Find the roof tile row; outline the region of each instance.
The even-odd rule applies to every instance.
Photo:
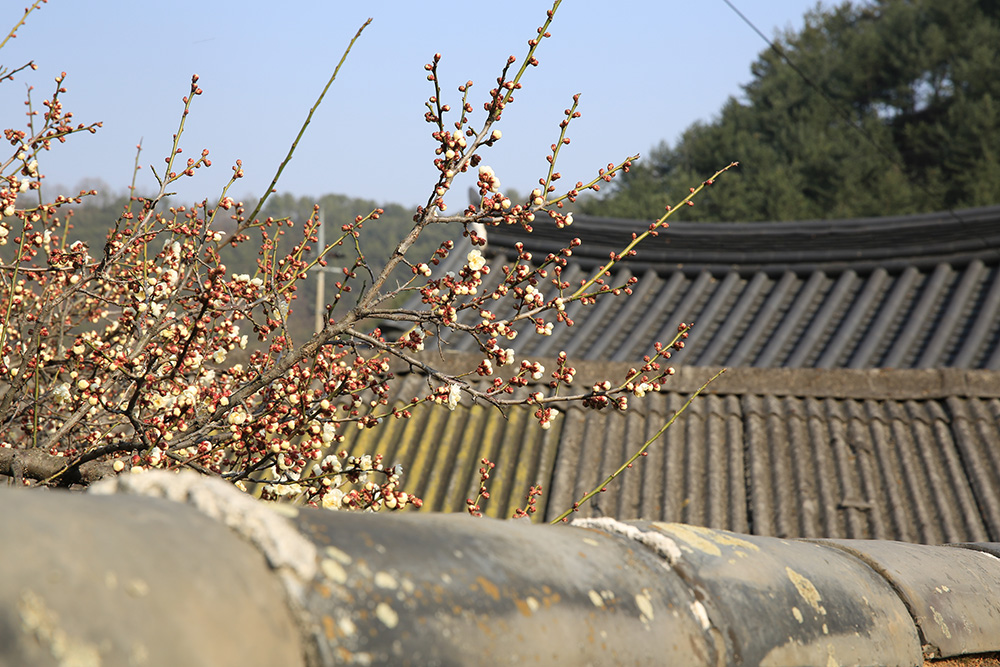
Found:
[[[690,346],[675,355],[676,362],[702,366],[727,366],[845,368],[925,368],[944,367],[1000,369],[1000,206],[963,212],[955,220],[945,215],[873,220],[768,224],[680,223],[639,245],[639,254],[615,266],[608,284],[621,285],[635,276],[631,299],[602,299],[595,305],[568,304],[567,313],[577,324],[571,328],[558,324],[552,337],[520,335],[512,344],[519,354],[552,356],[564,349],[572,358],[638,361],[656,341],[669,339],[680,322],[696,322]],[[492,254],[490,279],[496,283],[512,260],[514,244],[521,242],[539,258],[566,245],[575,234],[583,240],[563,278],[573,285],[588,277],[629,234],[646,228],[641,223],[580,217],[573,227],[560,231],[539,223],[530,236],[516,226],[490,227],[488,251]],[[458,351],[473,351],[476,344],[470,337],[454,338],[448,342]],[[442,270],[456,270],[464,261],[463,253],[454,253]],[[466,323],[476,325],[478,310],[466,311]]]
[[[868,386],[857,386],[854,398],[844,392],[861,376],[851,371],[734,369],[714,388],[694,402],[643,458],[580,511],[580,515],[679,522],[776,537],[876,538],[926,543],[1000,541],[1000,398],[992,391],[937,395],[927,398],[889,398]],[[705,369],[686,368],[663,393],[648,395],[625,413],[571,408],[543,431],[524,409],[511,411],[506,418],[494,407],[461,404],[456,410],[417,410],[412,418],[367,431],[351,433],[345,446],[355,452],[381,452],[389,462],[405,466],[404,487],[424,499],[426,510],[457,512],[477,494],[479,461],[485,457],[497,464],[484,507],[489,516],[510,516],[532,484],[541,483],[546,493],[538,503],[540,516],[551,519],[601,483],[684,404],[697,381],[709,377]],[[926,384],[923,371],[894,371],[882,383],[901,386]],[[427,394],[425,380],[409,374],[400,388],[400,397]],[[798,377],[818,373],[830,378],[827,396],[813,379]],[[765,386],[780,387],[782,381],[794,386],[791,393],[760,391]],[[994,387],[1000,387],[1000,378],[989,372]]]

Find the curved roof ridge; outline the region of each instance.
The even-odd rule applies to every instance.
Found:
[[[655,239],[649,239],[640,246],[638,255],[628,260],[645,266],[684,265],[685,270],[786,270],[797,264],[810,268],[851,268],[867,272],[881,266],[891,269],[914,265],[923,266],[946,262],[960,266],[978,258],[995,265],[1000,259],[1000,205],[960,210],[902,216],[786,222],[674,222]],[[553,252],[564,246],[575,236],[584,242],[573,252],[579,260],[604,261],[610,252],[620,250],[631,233],[642,233],[650,224],[643,221],[589,216],[579,214],[570,228],[559,229],[542,221],[535,223],[533,234],[526,234],[517,226],[500,226],[489,229],[490,244],[504,249],[521,240],[533,252]]]

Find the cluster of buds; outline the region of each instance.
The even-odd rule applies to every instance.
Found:
[[[478,184],[481,195],[486,195],[489,193],[498,193],[501,187],[499,179],[495,174],[493,169],[485,165],[481,165],[478,171]]]
[[[459,384],[456,383],[437,387],[433,393],[427,397],[427,401],[435,404],[447,406],[452,411],[456,409],[461,399],[462,390]]]
[[[401,350],[410,350],[416,352],[423,351],[425,339],[431,334],[420,326],[416,326],[402,336],[396,343],[396,347]]]
[[[549,383],[549,387],[554,390],[558,388],[561,384],[567,387],[571,385],[576,374],[576,369],[568,365],[568,356],[565,351],[560,351],[557,357],[557,367],[551,374],[553,381]]]
[[[512,518],[525,518],[529,517],[537,512],[536,502],[543,492],[541,484],[531,486],[525,498],[526,504],[524,508],[519,508],[515,509]]]
[[[507,366],[515,364],[515,353],[513,348],[501,348],[497,343],[496,339],[491,339],[486,343],[490,346],[486,350],[487,357],[484,361],[492,366],[491,359],[497,362],[499,366]]]
[[[467,511],[474,517],[482,517],[482,513],[480,503],[483,500],[488,500],[490,496],[487,486],[487,483],[490,478],[492,471],[496,468],[495,464],[486,458],[481,459],[482,467],[478,468],[480,485],[476,499],[468,498],[466,502]]]
[[[306,498],[309,504],[332,510],[359,510],[376,511],[383,508],[394,510],[408,505],[420,508],[422,500],[398,489],[402,475],[402,467],[398,465],[385,467],[381,455],[351,456],[345,451],[327,456],[320,462],[313,465],[307,475],[295,474],[281,483],[269,483],[264,485],[261,498],[273,500],[281,498]]]
[[[542,378],[545,372],[544,366],[538,362],[530,362],[526,360],[522,360],[520,366],[521,372],[520,374],[527,376],[534,380],[538,380]]]
[[[551,429],[552,421],[558,416],[559,412],[556,408],[546,406],[535,411],[534,416],[538,421],[541,428],[545,430]]]

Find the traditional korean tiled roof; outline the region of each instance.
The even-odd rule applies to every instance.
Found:
[[[620,285],[633,276],[638,279],[632,299],[604,299],[594,306],[569,305],[568,313],[578,324],[572,328],[557,326],[552,337],[520,336],[512,344],[518,353],[551,357],[561,350],[581,359],[632,361],[649,352],[653,341],[669,338],[680,322],[696,322],[688,347],[674,356],[676,365],[803,368],[1000,368],[1000,206],[946,213],[869,219],[780,223],[676,223],[640,244],[637,255],[617,264],[608,284]],[[584,243],[574,251],[566,279],[575,285],[592,274],[634,234],[646,230],[645,222],[577,216],[573,225],[563,230],[541,220],[530,235],[518,226],[490,227],[488,237],[493,279],[512,258],[514,244],[520,242],[538,258],[566,246],[574,236]],[[451,350],[473,351],[473,340],[453,340]]]
[[[763,224],[677,223],[640,245],[639,254],[614,267],[610,285],[638,277],[632,297],[567,308],[576,326],[557,325],[552,336],[522,335],[504,343],[523,357],[552,367],[558,351],[567,350],[581,386],[598,379],[619,379],[659,340],[669,340],[680,322],[696,322],[686,346],[669,361],[678,371],[658,394],[632,400],[626,413],[571,408],[543,431],[525,410],[504,415],[486,404],[420,412],[411,420],[351,436],[349,448],[381,452],[408,470],[407,486],[436,511],[461,511],[478,488],[478,461],[485,456],[497,463],[485,512],[508,517],[531,484],[543,484],[540,515],[551,520],[625,461],[721,366],[730,367],[641,460],[577,515],[673,521],[754,534],[787,537],[874,538],[930,543],[1000,539],[1000,206],[939,214],[875,219]],[[566,230],[538,220],[530,236],[517,226],[489,227],[490,280],[497,280],[519,241],[538,259],[580,237],[565,275],[573,285],[588,277],[646,223],[579,216]],[[450,369],[469,371],[479,358],[470,337],[442,341]],[[397,396],[427,395],[426,379],[406,373]]]

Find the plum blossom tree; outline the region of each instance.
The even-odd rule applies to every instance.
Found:
[[[208,149],[184,160],[181,145],[192,104],[202,91],[193,75],[163,171],[151,168],[160,189],[150,197],[134,195],[109,230],[103,248],[75,240],[65,206],[95,194],[94,190],[45,198],[38,159],[74,134],[97,131],[101,124],[76,123],[61,102],[66,74],[60,74],[41,111],[30,110],[26,128],[3,131],[12,151],[0,165],[0,357],[0,472],[25,485],[84,485],[110,475],[184,467],[223,478],[268,500],[289,499],[336,509],[398,509],[421,501],[402,490],[402,470],[374,456],[355,457],[337,449],[346,428],[372,428],[437,404],[454,409],[464,394],[502,409],[528,408],[546,429],[566,402],[625,411],[629,399],[657,389],[674,370],[660,365],[687,338],[689,325],[681,324],[674,340],[654,344],[645,362],[625,375],[576,390],[570,360],[561,352],[554,369],[518,358],[504,342],[515,335],[514,324],[528,320],[536,335],[550,335],[555,326],[573,326],[565,305],[629,295],[634,278],[619,286],[605,282],[612,265],[635,253],[637,244],[666,226],[667,213],[633,238],[591,278],[574,287],[562,277],[578,238],[557,253],[535,258],[520,245],[516,261],[494,277],[480,249],[489,226],[573,225],[565,204],[628,170],[637,155],[606,166],[592,179],[558,191],[556,164],[571,121],[579,116],[577,95],[561,121],[545,173],[525,201],[512,201],[479,152],[503,139],[497,125],[515,98],[560,4],[556,2],[529,43],[525,59],[508,58],[475,123],[471,81],[457,88],[462,100],[453,108],[444,101],[438,78],[439,53],[425,66],[433,89],[425,116],[437,145],[434,159],[437,175],[426,204],[415,209],[413,224],[383,266],[370,266],[361,248],[361,229],[379,224],[380,208],[361,213],[323,247],[317,247],[318,209],[304,222],[259,216],[268,194],[250,211],[227,193],[244,174],[239,159],[219,196],[186,206],[165,202],[170,185],[212,165]],[[312,267],[325,265],[334,249],[348,258],[317,334],[299,341],[287,323],[299,287]],[[440,371],[421,352],[428,338],[445,328],[476,338],[482,361],[459,376]],[[430,389],[403,407],[389,401],[396,362],[426,373]],[[431,225],[447,225],[469,240],[442,242],[430,257],[410,257],[413,242]],[[476,174],[479,201],[452,215],[445,199],[460,173]],[[255,271],[239,273],[226,266],[226,251],[249,242],[259,245]],[[458,272],[441,275],[433,269],[453,253],[464,253],[464,264]],[[311,111],[266,193],[270,193],[312,118]],[[420,294],[422,308],[410,311],[391,304],[410,293]],[[515,393],[515,389],[549,375],[548,392]],[[321,102],[366,24],[357,33],[316,103]],[[380,326],[387,321],[402,323],[403,335],[387,336]],[[30,64],[0,73],[4,83],[37,66]],[[541,487],[531,487],[523,514],[530,514]],[[302,227],[301,241],[289,244],[284,237],[296,224]],[[479,316],[473,325],[458,319],[466,310]],[[29,6],[9,37],[42,2]],[[684,204],[713,181],[693,187]],[[468,379],[492,378],[485,390]]]

